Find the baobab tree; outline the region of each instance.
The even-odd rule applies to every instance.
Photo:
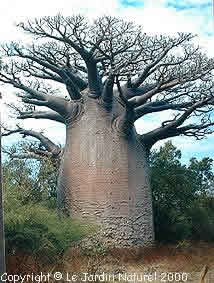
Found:
[[[207,57],[198,46],[193,45],[195,35],[188,33],[177,33],[173,36],[161,35],[149,35],[143,32],[141,27],[107,15],[91,21],[80,15],[68,17],[59,15],[32,20],[18,25],[24,32],[32,36],[32,43],[24,45],[13,42],[1,47],[5,57],[0,79],[3,83],[8,84],[19,90],[17,94],[25,104],[36,106],[29,111],[19,110],[19,119],[49,119],[66,125],[66,139],[60,166],[58,182],[58,207],[63,213],[100,224],[107,240],[119,246],[129,246],[150,245],[154,240],[152,206],[148,165],[148,155],[153,145],[160,140],[181,135],[192,136],[199,140],[212,132],[213,88],[213,76],[214,60]],[[147,115],[169,110],[174,111],[174,117],[162,122],[158,127],[140,135],[135,130],[134,122],[141,118],[145,125]],[[57,156],[60,152],[52,141],[37,135],[41,143],[41,149]],[[17,130],[25,136],[30,135],[35,137],[36,133],[32,131],[27,133],[21,128],[7,131],[7,135]],[[45,106],[50,110],[39,111],[37,106]]]

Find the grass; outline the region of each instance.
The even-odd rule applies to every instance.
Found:
[[[148,280],[148,276],[143,282],[154,282],[158,283],[163,282],[184,282],[199,283],[214,282],[214,243],[208,243],[198,242],[183,246],[160,245],[153,248],[133,249],[114,249],[110,250],[106,253],[99,253],[91,255],[88,255],[82,252],[81,248],[72,248],[66,252],[62,258],[58,257],[58,261],[53,264],[44,265],[35,258],[30,255],[21,254],[14,256],[9,256],[8,261],[8,273],[19,273],[26,274],[43,272],[43,274],[51,271],[52,273],[59,272],[73,274],[82,274],[87,272],[91,275],[104,273],[107,274],[114,274],[115,278],[117,278],[118,274],[149,274],[153,276],[151,281]],[[187,280],[178,280],[180,276],[185,273],[187,274]],[[167,273],[171,276],[168,281],[163,281],[167,279]],[[205,280],[201,281],[203,274],[205,274]],[[179,274],[175,279],[176,273]]]

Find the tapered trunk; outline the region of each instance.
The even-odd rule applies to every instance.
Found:
[[[85,107],[83,115],[76,121],[67,127],[66,143],[64,151],[64,157],[61,164],[58,188],[58,202],[60,206],[64,208],[65,212],[75,218],[84,219],[101,225],[105,235],[105,240],[117,246],[123,247],[128,246],[144,246],[152,244],[154,240],[152,209],[152,204],[147,159],[144,149],[137,139],[137,136],[134,128],[128,137],[118,132],[112,121],[112,111],[108,111],[103,107],[99,105],[95,99],[89,97],[85,97],[84,106]]]

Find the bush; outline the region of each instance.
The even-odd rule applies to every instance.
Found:
[[[56,214],[54,210],[47,209],[39,205],[25,205],[27,206],[13,208],[9,210],[5,209],[5,229],[6,245],[8,253],[16,253],[17,249],[28,253],[32,253],[36,255],[43,254],[47,255],[51,258],[60,254],[64,253],[65,250],[74,243],[78,241],[88,234],[90,229],[85,225],[75,222],[68,218],[59,218]]]
[[[189,221],[191,232],[191,239],[194,240],[213,241],[214,239],[214,198],[205,195],[201,197],[195,202],[192,205],[187,211],[187,215],[189,219]]]
[[[31,190],[29,182],[19,183],[20,184],[11,183],[9,171],[4,171],[4,204],[5,226],[6,249],[8,254],[15,254],[20,251],[42,257],[47,263],[47,260],[54,261],[58,255],[60,255],[65,252],[68,247],[81,240],[85,236],[95,232],[95,227],[88,224],[83,223],[72,220],[70,217],[59,217],[56,212],[56,209],[46,207],[44,200],[47,198],[45,197],[36,202],[32,200],[30,194],[28,201],[26,192],[30,192]],[[28,187],[23,185],[28,183]],[[27,178],[25,174],[25,182]]]
[[[53,167],[49,159],[42,160],[41,162],[33,160],[15,160],[11,159],[4,162],[3,167],[3,174],[4,184],[11,188],[16,188],[22,191],[22,194],[19,195],[20,201],[23,203],[41,203],[42,201],[48,206],[55,208],[56,206],[56,171]]]
[[[153,208],[156,240],[163,242],[174,242],[181,241],[186,239],[191,240],[214,240],[214,198],[210,196],[214,175],[212,169],[212,158],[203,158],[200,162],[195,158],[190,159],[190,166],[182,165],[180,161],[181,157],[181,152],[173,146],[171,142],[167,142],[159,151],[153,151],[150,158],[152,194],[153,198]]]

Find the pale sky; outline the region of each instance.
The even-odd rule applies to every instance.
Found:
[[[34,1],[28,0],[6,0],[1,3],[0,22],[0,35],[1,41],[7,42],[13,40],[23,41],[28,39],[15,26],[15,24],[28,18],[52,15],[59,13],[68,17],[74,13],[81,13],[93,18],[105,14],[123,17],[124,19],[131,20],[138,24],[142,25],[146,33],[173,33],[179,31],[196,33],[200,35],[197,41],[204,49],[210,57],[214,57],[214,30],[213,7],[212,0],[148,0],[107,0],[109,1],[97,0],[90,1],[82,0],[63,0],[59,1],[41,0]],[[202,157],[208,156],[214,158],[213,143],[214,145],[214,135],[210,135],[207,139],[200,141],[191,138],[181,137],[172,139],[174,145],[182,150],[184,162],[193,156]],[[26,128],[38,130],[42,128],[47,136],[56,142],[63,142],[65,137],[65,128],[57,123],[44,120],[39,122],[38,120],[28,119],[21,124]],[[156,113],[145,121],[139,120],[135,123],[139,133],[160,126],[160,121],[169,117],[169,113],[166,111],[161,113]],[[0,90],[3,94],[3,101],[9,100],[14,102],[13,89],[10,87],[0,86]],[[1,106],[3,122],[15,123],[8,116],[8,112],[5,106]],[[4,138],[3,144],[7,145],[18,140],[19,135]],[[164,141],[157,143],[156,147],[160,146]]]

